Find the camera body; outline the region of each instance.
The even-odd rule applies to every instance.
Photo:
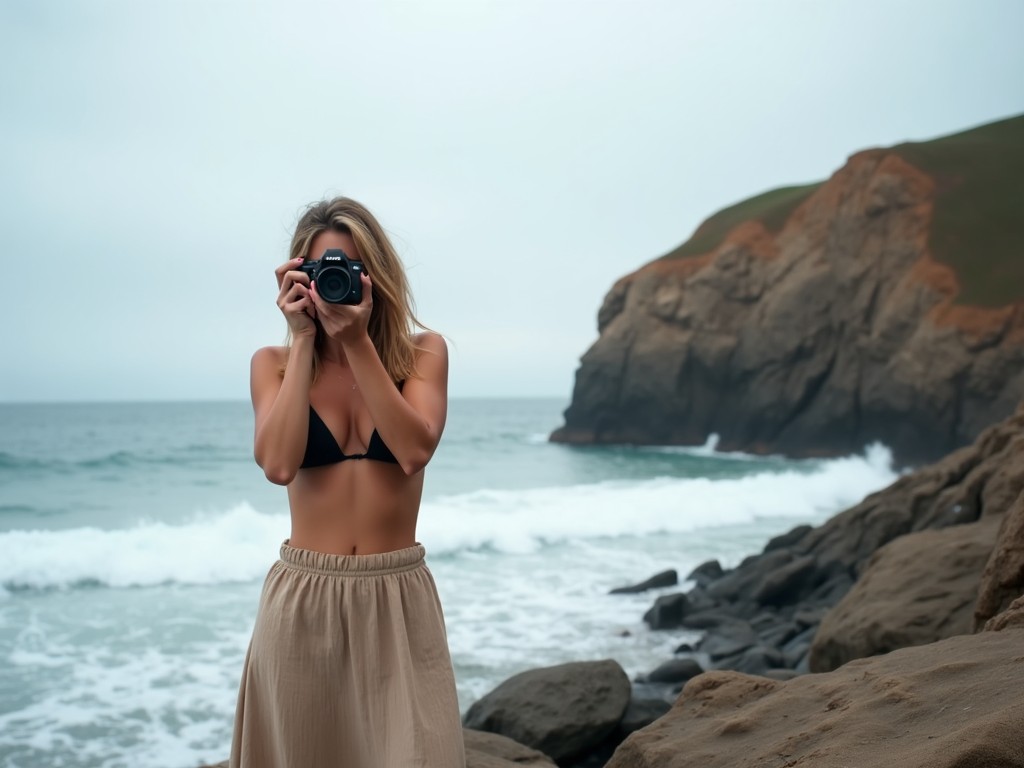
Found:
[[[364,269],[361,262],[350,260],[341,249],[327,249],[319,260],[305,262],[297,269],[307,274],[316,285],[317,291],[324,300],[332,304],[359,305],[362,300],[362,290],[361,279]]]

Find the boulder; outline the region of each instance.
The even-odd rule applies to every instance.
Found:
[[[660,698],[646,698],[640,699],[633,697],[630,702],[619,724],[619,729],[622,740],[631,733],[648,726],[671,709],[671,703]]]
[[[850,591],[822,620],[810,650],[810,669],[814,672],[830,671],[851,660],[883,653],[909,646],[920,645],[971,631],[980,574],[992,550],[999,521],[985,520],[974,524],[911,534],[894,540],[878,551],[859,580]]]
[[[1006,610],[989,620],[984,627],[984,631],[1000,631],[1009,628],[1024,628],[1024,595],[1014,601]]]
[[[618,663],[612,660],[576,662],[525,671],[506,680],[471,706],[464,718],[465,727],[503,735],[543,753],[560,763],[599,746],[617,727],[630,701],[631,691],[629,679]]]
[[[634,585],[615,588],[610,590],[609,594],[634,594],[643,592],[651,589],[675,586],[678,582],[678,575],[675,569],[670,569],[654,575],[644,581]]]
[[[1002,520],[996,543],[984,568],[974,612],[974,628],[979,628],[992,618],[1007,608],[1011,602],[1024,593],[1024,493],[1020,493]]]
[[[817,561],[813,555],[804,555],[776,569],[767,575],[754,592],[753,599],[761,605],[789,605],[797,602],[802,596],[811,591],[817,585],[814,580],[817,570]]]
[[[549,757],[538,751],[530,748],[502,735],[465,728],[463,732],[466,750],[467,768],[557,768],[556,764]]]
[[[680,626],[689,609],[689,601],[685,593],[674,593],[667,595],[663,595],[657,598],[652,606],[645,614],[643,618],[650,628],[655,630],[676,628]]]
[[[722,576],[724,572],[718,560],[714,559],[700,564],[687,575],[686,580],[695,582],[699,586],[705,586]]]
[[[827,674],[801,676],[785,682],[728,671],[711,671],[688,682],[671,710],[651,725],[631,735],[619,747],[605,768],[760,768],[764,766],[804,766],[816,768],[842,768],[846,766],[899,766],[903,768],[1024,768],[1024,664],[1019,663],[1024,643],[1024,629],[1010,629],[958,637],[853,662]]]
[[[700,674],[704,671],[698,662],[691,658],[682,657],[671,659],[661,664],[644,677],[645,682],[656,683],[675,683],[684,682]]]

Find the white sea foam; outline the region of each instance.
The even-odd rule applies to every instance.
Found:
[[[420,518],[420,537],[433,557],[456,556],[480,549],[512,554],[529,553],[553,544],[619,537],[638,537],[744,525],[763,519],[815,520],[852,504],[895,479],[888,449],[875,445],[863,455],[810,463],[800,470],[764,471],[742,477],[721,479],[683,478],[604,482],[566,487],[484,490],[438,498],[424,504]],[[204,515],[182,525],[143,521],[131,528],[110,530],[92,528],[0,532],[0,586],[7,589],[65,588],[81,584],[112,587],[149,586],[165,583],[212,584],[261,579],[288,529],[286,516],[264,514],[243,503],[225,512]]]

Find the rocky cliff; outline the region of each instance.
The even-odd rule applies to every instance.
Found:
[[[1024,391],[1024,216],[1024,116],[934,141],[858,152],[825,183],[770,192],[715,214],[679,249],[618,280],[606,297],[598,315],[599,339],[582,358],[565,424],[551,440],[572,443],[699,444],[716,432],[720,449],[807,456],[846,454],[877,440],[889,445],[901,463],[931,461],[970,441],[985,427],[1010,414]]]

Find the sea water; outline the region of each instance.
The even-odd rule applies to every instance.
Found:
[[[184,768],[226,759],[240,673],[263,579],[289,529],[285,490],[267,482],[252,458],[252,413],[245,402],[208,403],[0,404],[0,767],[115,766]],[[699,448],[571,447],[547,442],[567,403],[556,399],[453,400],[445,436],[428,469],[418,531],[444,606],[461,708],[520,670],[573,660],[616,659],[631,677],[650,670],[693,636],[685,631],[649,631],[641,617],[661,590],[639,595],[608,595],[608,591],[671,567],[685,574],[710,557],[728,567],[763,547],[768,538],[801,523],[818,523],[895,479],[887,449],[869,445],[862,455],[810,462],[715,452],[713,440]]]

